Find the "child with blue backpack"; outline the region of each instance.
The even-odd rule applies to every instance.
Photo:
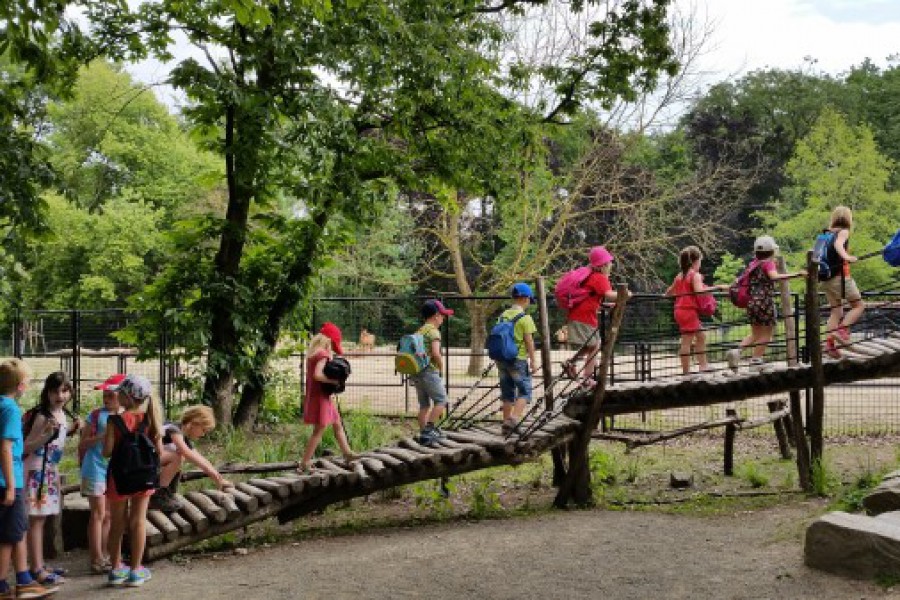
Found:
[[[856,262],[857,258],[849,253],[849,239],[853,221],[851,208],[839,206],[833,210],[829,226],[820,237],[825,242],[819,268],[820,290],[825,294],[830,310],[826,328],[826,353],[833,358],[840,358],[841,354],[838,348],[851,342],[849,328],[860,319],[865,309],[861,294],[855,281],[850,274],[850,264]],[[849,304],[850,310],[845,313],[844,300]]]
[[[447,392],[441,374],[444,366],[441,351],[441,336],[440,329],[446,317],[452,316],[454,311],[445,307],[439,300],[429,299],[424,302],[421,308],[423,324],[415,333],[421,336],[428,364],[417,373],[408,377],[415,387],[419,405],[418,420],[420,431],[418,439],[423,445],[432,446],[445,436],[436,424],[443,415],[448,399]]]
[[[531,287],[526,283],[520,282],[513,285],[511,290],[512,306],[501,314],[500,321],[513,323],[512,332],[517,351],[513,360],[496,360],[499,373],[503,417],[502,430],[505,435],[512,432],[518,424],[526,406],[532,399],[532,373],[536,368],[534,336],[537,329],[532,317],[526,313],[527,307],[535,301]]]

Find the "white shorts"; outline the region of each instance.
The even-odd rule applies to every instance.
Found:
[[[80,486],[81,495],[85,497],[98,496],[104,496],[107,488],[106,481],[105,479],[101,480],[89,479],[82,478]]]

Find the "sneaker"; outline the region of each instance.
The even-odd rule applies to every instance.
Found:
[[[44,585],[33,580],[31,583],[15,586],[15,598],[20,599],[35,599],[44,598],[56,593],[59,588],[57,585]]]
[[[130,568],[126,566],[119,566],[121,567],[114,568],[110,570],[107,583],[111,586],[119,586],[124,584],[129,577],[130,573]]]
[[[439,427],[435,426],[432,430],[436,439],[442,440],[447,439],[447,436],[445,432]]]
[[[150,580],[152,576],[150,570],[142,566],[136,569],[131,570],[126,581],[124,583],[125,586],[132,587],[138,587],[144,584],[145,582]]]
[[[738,347],[734,349],[730,350],[725,353],[725,358],[728,365],[732,370],[736,372],[738,371],[741,357],[741,351]]]
[[[518,423],[515,419],[509,418],[504,421],[501,426],[501,431],[503,435],[507,435],[512,434],[518,424]]]
[[[427,428],[420,431],[417,441],[422,445],[428,447],[433,447],[438,445],[437,442],[438,439],[433,429],[434,428]]]
[[[14,593],[13,588],[9,588],[5,591],[0,593],[0,600],[15,600],[15,596]]]
[[[173,495],[169,488],[159,488],[151,497],[149,503],[149,508],[159,510],[166,513],[176,512],[183,507],[182,503],[176,498]]]
[[[826,338],[825,350],[825,354],[833,359],[840,359],[842,356],[841,351],[837,347],[834,336],[830,335]]]
[[[838,327],[836,332],[840,345],[847,345],[851,343],[851,337],[849,331],[847,327],[843,325]]]

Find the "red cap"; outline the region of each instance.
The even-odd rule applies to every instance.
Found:
[[[115,388],[126,378],[126,374],[114,374],[107,378],[103,383],[95,385],[94,388],[96,390],[107,390],[110,388]]]
[[[421,310],[423,318],[428,318],[436,314],[441,314],[445,316],[453,316],[454,311],[445,307],[439,300],[433,299],[425,300]]]
[[[343,351],[341,346],[342,334],[340,329],[334,324],[330,322],[325,322],[319,332],[331,340],[333,349],[337,355],[342,355]]]

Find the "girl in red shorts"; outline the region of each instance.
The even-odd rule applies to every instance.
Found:
[[[701,372],[709,370],[706,352],[706,338],[701,326],[697,294],[716,290],[726,286],[706,287],[703,283],[703,278],[699,271],[703,255],[696,246],[688,246],[681,251],[679,256],[680,272],[666,291],[666,296],[675,296],[674,319],[678,325],[681,336],[679,356],[684,375],[690,373],[692,350],[696,357]]]

